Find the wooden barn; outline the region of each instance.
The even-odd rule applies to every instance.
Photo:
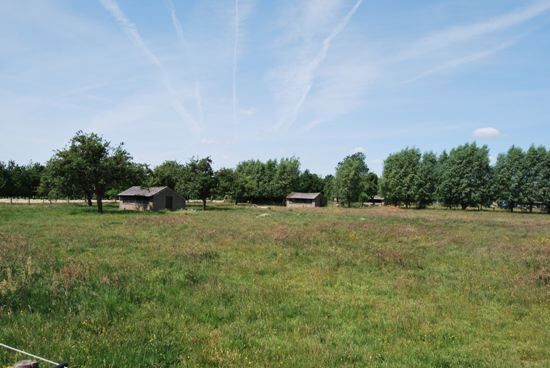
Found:
[[[286,196],[286,207],[322,207],[323,203],[322,193],[307,193],[293,192]]]
[[[133,186],[118,194],[119,200],[119,209],[143,211],[152,210],[154,211],[166,209],[171,210],[175,210],[184,209],[186,205],[184,198],[173,190],[166,186],[160,187],[147,187]]]

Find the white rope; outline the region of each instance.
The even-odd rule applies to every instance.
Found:
[[[17,352],[34,358],[38,359],[53,365],[59,365],[59,363],[54,362],[36,355],[32,354],[16,348],[0,343],[0,346]]]

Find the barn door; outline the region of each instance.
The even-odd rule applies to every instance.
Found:
[[[173,197],[171,196],[166,196],[165,199],[165,207],[170,210],[174,209],[173,208]]]

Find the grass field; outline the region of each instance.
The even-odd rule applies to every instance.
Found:
[[[211,366],[230,367],[252,366],[333,367],[337,366],[408,367],[550,367],[550,216],[484,212],[433,210],[400,210],[395,208],[290,210],[283,208],[262,209],[227,207],[169,213],[123,213],[110,206],[104,215],[79,205],[0,205],[0,341],[55,360],[67,360],[71,367],[161,367]],[[0,368],[23,358],[11,352],[0,350]]]

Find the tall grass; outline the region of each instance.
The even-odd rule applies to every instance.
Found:
[[[0,340],[54,360],[66,360],[74,367],[298,366],[471,367],[549,366],[550,362],[550,217],[542,215],[427,210],[420,212],[388,208],[295,210],[216,207],[210,210],[157,213],[120,212],[111,206],[103,216],[81,205],[43,206],[0,206]],[[0,351],[0,367],[23,358],[7,351]]]

